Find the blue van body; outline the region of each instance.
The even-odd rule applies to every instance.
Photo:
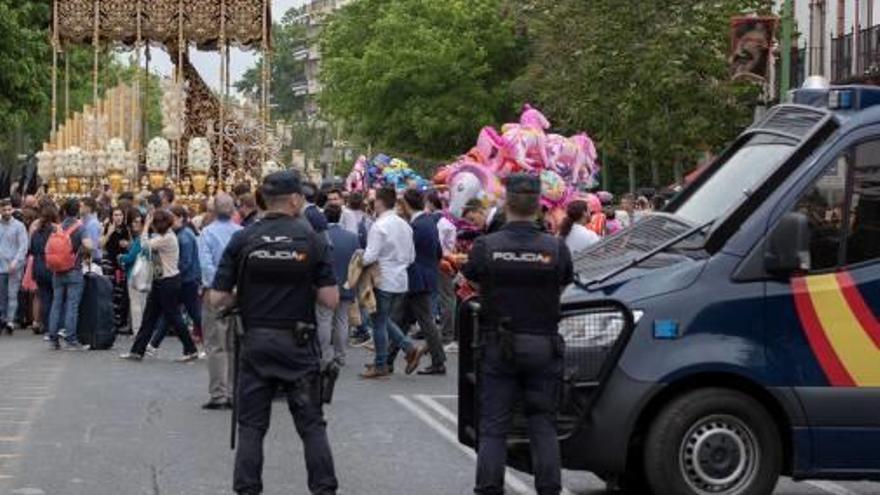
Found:
[[[772,108],[766,118],[746,132],[663,212],[647,217],[574,260],[580,281],[564,291],[561,331],[567,338],[570,354],[581,352],[581,358],[566,356],[566,389],[560,411],[560,439],[565,467],[592,471],[607,479],[622,478],[640,469],[653,421],[678,398],[702,389],[728,389],[755,400],[773,420],[782,445],[781,474],[802,478],[880,480],[880,321],[880,213],[876,232],[868,213],[880,204],[880,152],[874,162],[874,141],[880,142],[880,88],[847,86],[793,92],[793,103]],[[782,272],[772,270],[773,234],[793,211],[822,226],[812,232],[798,268]],[[478,433],[472,410],[479,385],[477,356],[463,353],[460,386],[461,441],[474,446]],[[527,440],[514,429],[509,458],[511,466],[529,470]],[[601,372],[578,375],[578,368],[599,355]],[[585,354],[584,349],[601,340],[602,353]],[[760,493],[747,488],[729,493]],[[615,339],[595,339],[604,332]],[[774,152],[777,159],[760,162]],[[742,182],[749,186],[730,192]]]

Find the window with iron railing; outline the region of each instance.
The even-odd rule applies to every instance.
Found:
[[[860,31],[859,46],[859,72],[862,74],[869,71],[874,67],[880,66],[880,25]]]
[[[831,76],[832,82],[838,82],[846,80],[852,77],[853,73],[852,68],[852,52],[853,38],[852,33],[841,37],[832,38],[831,43]]]
[[[867,28],[859,31],[858,46],[856,52],[858,67],[854,71],[853,48],[853,33],[831,39],[831,74],[832,82],[842,82],[880,67],[880,25]]]

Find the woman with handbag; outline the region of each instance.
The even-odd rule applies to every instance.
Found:
[[[38,321],[34,326],[34,333],[43,333],[49,325],[49,316],[53,299],[53,289],[52,274],[46,264],[46,245],[58,222],[58,208],[51,202],[44,202],[40,208],[40,216],[31,226],[31,236],[29,250],[29,254],[32,258],[32,270],[33,278],[36,283],[39,310]]]
[[[150,251],[155,271],[151,288],[147,298],[142,323],[129,353],[119,356],[123,359],[141,361],[160,317],[173,326],[183,345],[183,356],[177,361],[185,362],[198,359],[198,352],[180,311],[181,291],[181,278],[178,266],[179,260],[179,244],[172,228],[173,218],[171,213],[163,209],[159,209],[148,215],[141,236],[141,246]],[[152,237],[148,237],[151,226],[157,234]]]
[[[119,261],[119,257],[127,250],[131,242],[131,233],[128,225],[125,211],[119,207],[112,208],[111,217],[104,227],[104,233],[101,239],[101,244],[105,254],[101,262],[103,274],[109,277],[113,285],[112,299],[114,318],[114,326],[117,333],[131,333],[131,328],[128,328],[129,303],[125,273]]]
[[[141,235],[143,231],[144,216],[137,210],[132,209],[130,223],[131,241],[125,254],[118,255],[119,264],[125,271],[125,275],[130,312],[131,330],[140,329],[147,296],[151,283],[152,267],[147,253],[142,249],[141,240]],[[137,286],[136,279],[143,280],[143,276],[135,277],[135,266],[140,258],[141,267],[138,271],[146,270],[150,279],[142,282],[142,287]]]

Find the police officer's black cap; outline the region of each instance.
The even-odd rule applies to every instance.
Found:
[[[516,194],[533,194],[537,195],[541,193],[541,184],[540,180],[537,176],[526,174],[512,174],[506,180],[505,185],[507,193]]]
[[[261,191],[264,196],[279,196],[293,194],[302,194],[302,188],[299,175],[295,171],[289,170],[285,170],[270,174],[265,178],[261,187]]]

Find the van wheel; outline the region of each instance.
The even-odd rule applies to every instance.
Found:
[[[701,495],[771,495],[781,472],[782,454],[780,435],[773,419],[763,406],[753,398],[734,390],[710,388],[697,390],[686,394],[666,405],[652,423],[645,444],[644,457],[645,473],[652,491],[656,494]]]

